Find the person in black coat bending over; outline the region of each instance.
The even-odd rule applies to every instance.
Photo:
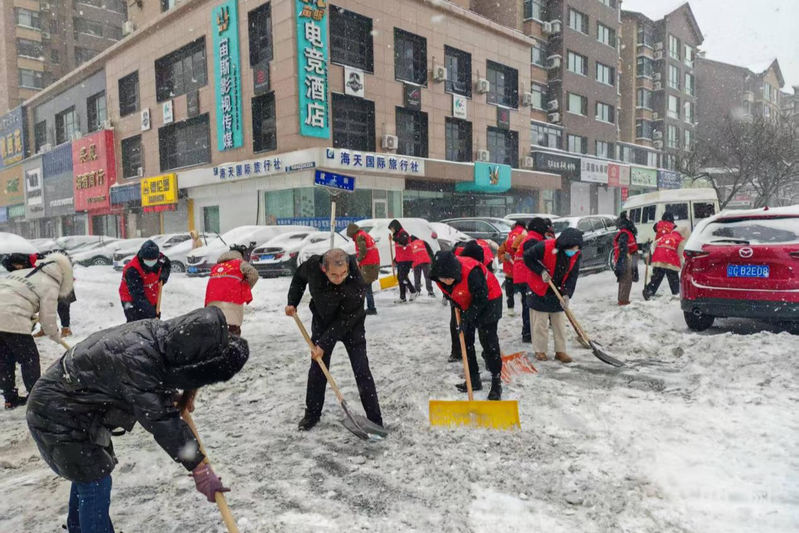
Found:
[[[299,429],[305,431],[312,429],[320,420],[325,398],[327,381],[320,367],[314,360],[321,359],[329,368],[332,352],[337,342],[341,341],[347,350],[366,416],[373,424],[383,425],[375,383],[368,362],[365,334],[365,319],[364,302],[366,286],[355,259],[340,249],[331,249],[322,256],[314,255],[298,267],[291,282],[285,314],[292,317],[296,312],[307,286],[311,295],[310,308],[313,314],[311,339],[314,345],[311,355],[312,359],[308,377],[305,414],[299,423]]]
[[[460,256],[450,252],[438,252],[429,275],[438,285],[445,297],[461,310],[461,328],[457,332],[463,331],[466,347],[470,378],[473,390],[478,391],[483,389],[474,346],[475,330],[477,330],[483,351],[483,357],[492,376],[492,384],[488,396],[488,400],[501,400],[502,389],[501,382],[502,360],[497,328],[502,314],[502,289],[494,274],[488,271],[479,259],[472,257],[479,254],[482,259],[482,249],[473,241],[467,244]],[[466,382],[456,386],[460,392],[467,392]]]
[[[242,369],[249,356],[247,341],[230,335],[221,309],[209,306],[168,321],[147,320],[119,326],[93,334],[65,353],[37,382],[28,399],[27,420],[28,426],[43,458],[55,473],[72,482],[67,529],[70,533],[89,532],[113,532],[109,512],[112,481],[111,474],[117,464],[111,437],[132,430],[136,422],[152,435],[165,452],[191,472],[197,488],[210,502],[214,502],[216,492],[227,492],[209,465],[203,463],[204,457],[190,428],[181,418],[179,409],[174,403],[178,390],[194,390],[206,385],[227,381]]]
[[[137,254],[124,268],[119,291],[123,309],[128,322],[152,318],[160,318],[160,314],[156,310],[160,286],[168,281],[171,270],[171,262],[167,257],[160,253],[159,246],[153,241],[148,239],[142,246]]]

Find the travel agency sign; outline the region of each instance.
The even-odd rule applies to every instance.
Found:
[[[229,0],[212,11],[213,43],[216,78],[215,85],[217,128],[217,142],[219,152],[243,146],[242,106],[237,0]]]
[[[295,0],[298,68],[298,83],[300,132],[302,136],[330,139],[328,93],[327,9],[327,0]]]

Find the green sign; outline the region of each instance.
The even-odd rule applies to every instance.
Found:
[[[302,136],[330,139],[330,126],[328,97],[327,0],[295,0],[298,71],[298,84],[300,132]]]
[[[460,182],[456,183],[456,192],[502,193],[508,191],[511,187],[511,182],[512,168],[508,165],[479,162],[474,163],[474,182]]]
[[[638,187],[657,188],[658,185],[657,170],[632,166],[631,169],[631,187]]]
[[[223,151],[243,146],[242,107],[237,0],[229,0],[223,4],[212,10],[213,50],[216,76],[215,83],[217,135],[218,150]]]

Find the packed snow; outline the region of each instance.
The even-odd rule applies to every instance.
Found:
[[[216,471],[233,491],[226,495],[241,532],[508,532],[781,533],[799,530],[799,394],[795,372],[799,338],[777,327],[746,321],[718,320],[716,327],[700,335],[686,330],[676,297],[662,295],[646,303],[638,298],[628,307],[617,307],[615,277],[606,272],[580,278],[572,306],[587,332],[629,366],[618,370],[603,364],[570,338],[569,350],[576,363],[534,362],[539,374],[526,374],[505,387],[505,399],[518,399],[522,430],[504,432],[467,428],[430,428],[427,411],[429,399],[462,399],[453,386],[463,379],[461,365],[449,363],[448,308],[426,297],[402,306],[393,304],[394,290],[376,295],[379,316],[367,318],[368,351],[390,437],[379,443],[361,442],[339,424],[340,410],[330,390],[321,424],[306,434],[295,429],[303,411],[309,354],[292,320],[283,314],[289,279],[260,280],[242,326],[252,352],[247,366],[233,381],[201,390],[194,418]],[[113,440],[119,463],[114,473],[111,513],[117,531],[144,533],[222,533],[225,529],[217,509],[197,493],[187,472],[171,460],[139,426],[130,434]],[[26,428],[24,408],[0,413],[0,533],[58,532],[66,521],[69,485],[45,466]],[[78,267],[70,343],[124,321],[117,291],[120,275],[109,267]],[[206,280],[174,275],[165,289],[162,314],[168,319],[203,304]],[[344,347],[335,350],[331,370],[352,407],[360,404]],[[528,349],[520,340],[520,316],[502,318],[500,332],[505,354]],[[38,339],[43,368],[58,358],[63,351],[48,339]],[[310,312],[304,302],[300,317],[309,324]],[[484,400],[488,387],[476,395]]]

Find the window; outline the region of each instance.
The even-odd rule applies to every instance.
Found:
[[[375,105],[373,101],[334,93],[332,101],[333,107],[333,116],[332,120],[333,132],[333,147],[365,151],[375,151]]]
[[[676,126],[672,125],[667,125],[667,147],[671,149],[675,149],[679,147],[679,130]]]
[[[586,57],[571,51],[567,51],[567,62],[568,70],[577,74],[583,75],[583,76],[587,75],[587,63],[588,61]]]
[[[75,47],[75,61],[78,66],[90,61],[100,53],[97,51],[85,48]]]
[[[42,121],[35,124],[34,129],[34,135],[35,153],[38,153],[43,145],[47,144],[47,125],[46,121]]]
[[[605,65],[601,63],[597,62],[596,67],[596,80],[601,83],[612,86],[615,86],[615,68]]]
[[[597,140],[596,143],[595,150],[596,156],[603,158],[609,159],[613,159],[613,153],[614,147],[613,143],[602,141]]]
[[[139,93],[138,70],[124,77],[119,79],[118,85],[119,89],[119,96],[120,116],[126,116],[139,110]]]
[[[210,162],[211,158],[210,150],[209,115],[205,114],[185,121],[168,125],[159,129],[159,143],[160,165],[161,172]]]
[[[56,145],[62,144],[71,140],[75,132],[79,131],[79,127],[77,120],[74,106],[73,106],[57,114],[55,118],[56,124]]]
[[[21,8],[16,8],[17,22],[18,25],[32,28],[41,29],[41,23],[40,21],[39,12],[33,11],[27,9]]]
[[[532,48],[532,55],[531,62],[535,65],[542,67],[546,67],[546,59],[547,55],[546,50],[546,44],[536,40]]]
[[[208,206],[203,208],[203,231],[211,233],[219,234],[220,230],[220,223],[219,206]]]
[[[562,145],[562,130],[548,125],[533,122],[531,124],[532,132],[531,145],[561,149]]]
[[[601,3],[607,6],[615,9],[616,7],[616,0],[599,0],[600,2]]]
[[[106,0],[105,4],[108,10],[121,14],[124,15],[127,21],[127,14],[128,16],[127,4],[126,0]]]
[[[446,116],[445,128],[446,161],[470,162],[472,159],[472,124],[468,121],[447,117]]]
[[[395,28],[394,30],[395,52],[395,79],[412,83],[419,85],[426,85],[427,76],[426,39],[420,36]]]
[[[518,70],[488,60],[487,65],[487,78],[490,84],[490,90],[487,96],[487,103],[496,104],[512,108],[518,108]]]
[[[535,109],[544,109],[544,98],[547,91],[546,87],[531,82],[531,91],[533,96],[533,100],[532,107]]]
[[[695,49],[690,46],[686,44],[684,47],[684,64],[688,66],[693,68],[694,64],[695,56]]]
[[[157,101],[161,102],[189,92],[204,86],[207,82],[206,71],[205,39],[201,38],[155,61],[156,81],[156,91]]]
[[[373,24],[371,19],[349,10],[339,8],[331,5],[330,16],[330,27],[331,61],[338,64],[354,67],[369,72],[374,72],[373,41],[372,32]]]
[[[670,57],[679,61],[680,59],[680,43],[679,39],[669,33],[668,38],[668,43],[669,57]]]
[[[648,166],[653,167],[657,167],[658,165],[657,158],[658,160],[658,154],[655,152],[645,152],[646,158],[645,164]]]
[[[447,79],[445,83],[445,91],[469,97],[471,96],[471,55],[460,50],[445,45],[445,66],[447,70]]]
[[[693,124],[694,120],[694,103],[688,101],[684,103],[684,120],[686,123]]]
[[[596,120],[609,123],[615,123],[615,109],[613,106],[600,102],[596,102]]]
[[[618,145],[617,148],[618,155],[617,158],[622,161],[627,162],[632,162],[632,151],[631,147]]]
[[[693,216],[694,220],[699,219],[709,218],[715,214],[715,207],[713,203],[705,202],[693,202]]]
[[[668,96],[668,101],[667,116],[671,118],[678,119],[680,118],[680,100],[678,97],[671,95]]]
[[[655,221],[656,217],[656,205],[651,205],[642,208],[642,212],[641,223],[643,224]]]
[[[273,60],[273,45],[272,30],[271,3],[267,3],[248,13],[248,24],[250,56],[250,65],[254,66]],[[331,59],[335,58],[336,35],[334,23],[334,13],[337,8],[331,6],[330,19],[330,24],[331,34],[330,38],[331,46]]]
[[[19,69],[19,84],[21,88],[40,89],[44,89],[44,84],[43,74],[42,72],[25,69]]]
[[[637,29],[637,44],[640,46],[645,46],[653,48],[654,42],[654,29],[651,25],[643,23],[639,23]]]
[[[687,203],[681,203],[677,204],[665,204],[665,212],[672,213],[674,216],[675,222],[682,220],[688,220],[688,215],[689,211]]]
[[[686,151],[690,151],[693,143],[692,138],[692,129],[686,128],[683,132],[683,149]]]
[[[105,91],[96,94],[87,99],[87,106],[88,132],[93,132],[102,128],[103,122],[105,122],[107,118],[106,100]]]
[[[604,25],[600,23],[597,23],[597,40],[602,43],[609,46],[614,47],[616,46],[616,34],[615,30]]]
[[[629,215],[630,220],[636,224],[642,223],[641,222],[641,213],[642,209],[640,208],[634,208],[636,209],[631,209]]]
[[[654,63],[650,58],[646,57],[638,57],[637,60],[636,76],[643,77],[652,78],[654,70]]]
[[[569,27],[575,30],[587,35],[589,32],[589,23],[588,16],[585,14],[572,8],[569,8]]]
[[[73,18],[74,39],[78,39],[78,34],[84,34],[93,36],[102,37],[103,33],[103,27],[102,23],[97,22],[82,18]]]
[[[637,89],[637,100],[636,104],[638,108],[652,109],[652,91],[645,89]]]
[[[400,107],[396,107],[396,128],[398,139],[398,145],[397,154],[420,157],[428,157],[428,118],[427,113],[407,109]]]
[[[588,108],[588,101],[586,97],[573,93],[568,93],[568,112],[580,115],[587,116]]]
[[[668,65],[668,86],[673,89],[680,90],[680,69],[673,65]]]
[[[60,60],[59,58],[59,54],[58,50],[54,49],[51,49],[51,62],[57,64],[58,64]]]
[[[771,101],[772,99],[772,94],[773,90],[772,86],[768,83],[764,83],[763,89],[765,101]]]
[[[685,74],[685,93],[694,97],[695,93],[694,80],[694,75],[687,72]]]
[[[26,39],[17,39],[17,52],[19,56],[34,58],[39,59],[43,59],[43,50],[42,43]]]
[[[122,39],[123,35],[122,32],[122,28],[118,26],[106,26],[105,31],[105,37],[110,40],[118,41]]]
[[[253,98],[252,103],[253,139],[253,148],[254,152],[260,152],[273,150],[277,150],[275,98],[274,93],[269,93]]]
[[[636,119],[636,139],[652,139],[652,135],[653,131],[652,123],[648,120],[642,119]]]
[[[141,135],[137,135],[129,138],[121,140],[121,151],[123,178],[133,178],[143,174],[143,156],[141,139]]]
[[[491,163],[504,164],[514,167],[518,167],[518,134],[514,131],[501,129],[494,127],[487,127],[487,149],[489,150]]]
[[[763,108],[763,116],[766,118],[770,118],[771,116],[771,110],[770,106],[766,105],[764,105]]]
[[[587,138],[585,137],[574,135],[567,135],[567,142],[568,146],[567,148],[569,152],[584,154],[587,154]]]
[[[524,20],[534,19],[537,20],[543,20],[544,16],[544,4],[543,0],[524,0]]]

